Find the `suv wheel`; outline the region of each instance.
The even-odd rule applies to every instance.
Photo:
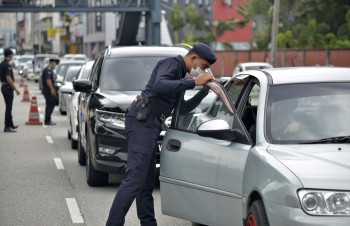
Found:
[[[77,149],[77,144],[78,142],[74,140],[72,136],[71,137],[71,148],[73,149]],[[73,132],[72,123],[70,123],[71,127],[71,132]]]
[[[262,201],[263,200],[257,200],[253,202],[253,203],[250,207],[248,213],[247,223],[246,226],[269,226],[267,216],[264,205]]]
[[[67,136],[70,141],[71,138],[71,134],[68,130],[68,132]]]
[[[78,148],[77,146],[78,152],[77,150],[78,154],[78,163],[81,165],[86,165],[86,154],[81,144],[81,136],[79,131],[78,134]]]
[[[86,171],[87,183],[91,186],[106,186],[108,183],[108,178],[109,174],[98,171],[95,170],[92,164],[90,154],[91,154],[90,149],[90,142],[89,138],[90,138],[88,133],[87,131],[86,148]]]

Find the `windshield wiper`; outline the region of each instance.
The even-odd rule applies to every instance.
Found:
[[[326,138],[318,140],[314,140],[302,141],[298,143],[300,144],[310,144],[327,143],[346,143],[350,141],[350,136],[340,136],[336,137]]]

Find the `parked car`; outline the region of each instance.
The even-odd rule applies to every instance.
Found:
[[[41,69],[40,74],[39,85],[39,89],[41,90],[43,86],[42,85],[42,74],[44,70],[49,64],[50,59],[54,59],[58,60],[59,63],[62,60],[59,58],[49,57],[45,57],[47,58],[44,58],[43,63],[43,67]],[[52,69],[53,72],[54,77],[55,75],[55,70],[57,69],[58,65],[57,65]]]
[[[28,61],[25,65],[22,70],[22,73],[24,77],[27,77],[29,73],[33,73],[33,65],[34,61]]]
[[[22,55],[22,57],[21,55],[19,59],[18,57],[16,64],[15,62],[16,66],[16,69],[20,70],[18,71],[19,75],[22,75],[27,76],[25,75],[24,75],[23,70],[25,66],[26,66],[28,62],[31,62],[32,65],[34,60],[34,55]]]
[[[44,62],[45,58],[58,58],[58,55],[56,54],[37,54],[35,57],[34,64],[33,73],[28,73],[28,77],[27,75],[28,80],[35,80],[35,82],[38,82],[41,78],[41,73],[44,67]]]
[[[273,68],[273,66],[271,64],[263,62],[249,62],[245,63],[241,63],[236,65],[235,70],[234,68],[233,76],[241,72],[246,71],[253,70],[257,70]]]
[[[68,98],[68,96],[72,94],[73,88],[72,81],[77,77],[80,70],[82,66],[73,66],[68,69],[66,74],[62,82],[62,85],[59,90],[59,110],[62,115],[65,114],[66,114],[66,105]]]
[[[68,127],[67,126],[68,132],[68,139],[71,139],[71,147],[76,150],[78,143],[78,100],[80,93],[81,92],[76,92],[73,90],[71,95],[69,95],[67,100],[66,107]],[[84,64],[81,68],[76,79],[78,80],[81,79],[87,79],[93,65],[94,61],[89,61]]]
[[[71,60],[75,60],[86,61],[88,60],[87,56],[83,54],[75,54]]]
[[[144,89],[157,62],[162,59],[179,55],[184,55],[189,51],[180,47],[129,47],[107,48],[101,52],[95,62],[90,74],[89,79],[82,79],[73,81],[74,90],[81,92],[78,102],[79,120],[78,149],[78,160],[81,165],[86,164],[87,183],[91,186],[103,186],[107,184],[109,174],[121,174],[125,173],[128,148],[127,139],[125,133],[125,111],[136,97]],[[160,154],[158,150],[157,157],[157,165],[159,168],[159,158]]]
[[[59,104],[59,90],[62,85],[63,81],[64,78],[69,68],[73,66],[81,66],[86,62],[84,61],[74,61],[71,60],[67,61],[61,61],[58,66],[55,75],[54,73],[55,79],[55,88],[57,100],[57,104]]]
[[[175,108],[171,127],[167,132],[163,140],[160,175],[161,205],[164,214],[207,225],[243,225],[273,225],[313,225],[317,226],[342,225],[350,225],[350,120],[350,69],[342,68],[295,68],[268,69],[261,71],[248,71],[235,76],[222,88],[222,92],[208,109],[200,109],[202,113],[193,114],[187,124],[179,123],[185,116]]]
[[[14,55],[11,61],[10,62],[10,63],[14,69],[18,69],[17,68],[19,64],[18,59],[19,61],[20,55]]]

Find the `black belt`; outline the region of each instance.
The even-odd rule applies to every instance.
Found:
[[[158,108],[154,107],[152,107],[151,112],[153,114],[163,122],[164,121],[166,117],[165,116]]]

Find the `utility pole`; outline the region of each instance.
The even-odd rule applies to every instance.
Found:
[[[272,33],[271,38],[272,36],[271,45],[272,43],[271,52],[271,63],[273,67],[276,67],[277,49],[277,40],[279,21],[279,16],[280,0],[276,0],[274,1],[273,20],[272,29]]]
[[[39,46],[38,44],[39,51],[39,54],[41,54],[41,14],[39,11],[39,31],[38,40],[39,44],[38,42]]]

